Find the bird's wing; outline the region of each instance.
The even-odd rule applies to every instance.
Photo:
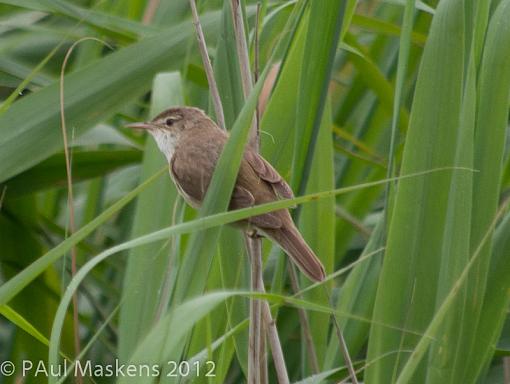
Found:
[[[199,208],[205,196],[210,180],[210,176],[199,166],[197,161],[192,161],[184,156],[177,150],[170,161],[170,173],[177,188],[186,201],[195,208]]]
[[[242,208],[251,207],[255,205],[255,198],[251,192],[247,189],[240,185],[236,185],[233,192],[231,200],[230,206],[238,209]],[[278,215],[273,212],[251,217],[247,220],[252,224],[256,226],[261,228],[265,228],[276,229],[282,227],[282,222]]]
[[[174,154],[170,162],[170,173],[178,189],[188,203],[196,208],[200,207],[210,182],[211,176],[214,170],[214,165],[209,161],[199,158],[206,152],[197,150],[191,151],[181,151],[177,150]],[[293,196],[291,189],[272,166],[255,152],[247,151],[240,167],[249,166],[261,180],[265,181],[271,188],[276,196],[284,198],[292,198]],[[272,199],[258,201],[250,190],[250,186],[239,183],[239,178],[232,194],[230,205],[230,209],[239,209],[253,206],[260,203],[269,201]],[[276,212],[272,212],[249,218],[250,223],[261,228],[275,229],[282,227],[282,220]],[[204,169],[204,164],[210,165],[210,169]]]
[[[248,150],[245,155],[245,158],[251,167],[260,178],[270,184],[278,197],[290,199],[294,198],[293,192],[290,187],[277,171],[273,168],[271,164],[265,160],[265,159],[255,152]]]

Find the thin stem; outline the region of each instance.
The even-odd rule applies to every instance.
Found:
[[[258,363],[255,367],[257,372],[258,379],[257,384],[267,384],[268,380],[267,357],[265,331],[268,326],[264,324],[263,319],[262,309],[264,301],[258,299],[252,301],[255,305],[254,316],[256,328],[255,343]],[[250,244],[249,250],[250,256],[254,258],[252,262],[252,278],[257,280],[252,285],[252,290],[264,293],[265,291],[263,280],[262,255],[262,245],[261,238],[257,237],[247,237]]]
[[[298,312],[302,330],[305,340],[306,345],[306,349],[311,367],[314,373],[316,374],[320,372],[317,356],[311,333],[311,330],[307,312],[302,308],[298,308]],[[296,269],[292,263],[287,263],[290,278],[292,289],[296,296],[296,297],[300,298],[302,296],[299,294],[300,290]]]
[[[222,129],[226,129],[225,119],[224,116],[221,100],[216,82],[214,77],[214,73],[212,67],[208,54],[205,39],[199,18],[195,0],[190,0],[190,5],[192,12],[193,22],[196,32],[197,39],[203,63],[207,78],[212,99],[218,123]]]
[[[254,299],[250,300],[249,360],[248,379],[248,383],[264,384],[268,382],[267,371],[267,363],[265,343],[265,334],[261,316],[262,300]],[[244,97],[247,98],[251,91],[253,86],[253,81],[250,67],[247,43],[243,18],[239,0],[232,0],[231,4],[236,44],[236,49],[239,60],[243,91]],[[245,235],[251,266],[251,291],[264,292],[262,269],[261,238],[251,236]],[[259,151],[259,130],[257,112],[253,119],[249,137],[249,144],[252,149],[257,152]],[[264,328],[269,328],[267,323]],[[256,28],[255,34],[259,33]]]
[[[359,384],[356,376],[356,372],[353,365],[343,333],[341,327],[335,314],[332,315],[335,330],[339,341],[341,351],[350,376],[351,380],[353,384]],[[334,306],[332,301],[328,290],[326,286],[323,286],[331,306]]]
[[[259,37],[260,21],[261,3],[258,1],[256,9],[256,16],[254,36],[254,79],[256,83],[259,77],[260,47]],[[259,103],[257,103],[256,110],[256,115],[257,133],[259,139],[260,137],[260,108]]]
[[[371,237],[372,231],[367,227],[359,220],[341,206],[337,204],[335,207],[335,215],[341,218],[347,222],[367,240]]]
[[[504,383],[506,384],[510,384],[510,357],[505,357],[503,358],[504,374]]]
[[[232,12],[236,44],[236,49],[239,61],[244,98],[247,98],[251,91],[253,86],[253,81],[250,67],[247,43],[246,42],[246,38],[244,22],[240,4],[240,0],[232,0]],[[255,116],[252,125],[252,129],[250,130],[249,143],[251,147],[258,151],[259,147],[259,132]]]
[[[272,317],[269,305],[267,301],[263,301],[262,313],[265,326],[270,347],[271,347],[272,354],[275,370],[277,375],[277,379],[279,384],[286,384],[290,383],[279,337],[275,322]]]
[[[149,0],[145,9],[142,20],[142,24],[147,25],[151,23],[156,13],[158,7],[160,3],[160,0]]]
[[[260,312],[261,310],[260,319],[259,354],[260,358],[259,361],[260,383],[263,384],[269,384],[268,372],[266,340],[266,333],[267,327],[264,321],[263,312],[263,305],[264,301],[260,299]]]
[[[259,384],[261,381],[261,340],[262,336],[261,331],[261,300],[257,299],[250,299],[250,306],[249,339],[248,368],[248,384]],[[259,238],[255,238],[245,233],[245,241],[251,267],[251,278],[250,287],[253,292],[261,292],[261,278],[262,274],[261,251],[261,243]]]
[[[106,44],[102,40],[91,37],[86,37],[78,40],[69,48],[66,54],[61,68],[60,79],[60,87],[59,91],[60,99],[60,113],[62,136],[64,149],[66,173],[68,196],[67,202],[69,213],[69,232],[71,236],[76,230],[75,219],[73,189],[71,161],[68,142],[64,106],[64,76],[67,63],[74,49],[81,41],[92,40]],[[73,334],[75,355],[79,357],[81,351],[79,332],[79,324],[78,301],[77,294],[74,294],[72,299],[73,303]],[[77,261],[76,263],[77,254],[76,247],[73,245],[71,249],[71,274],[74,279],[77,271]],[[82,383],[82,378],[78,373],[75,380],[78,384]]]
[[[244,96],[247,97],[252,89],[252,79],[249,62],[248,50],[247,45],[243,18],[239,0],[232,0],[232,8],[234,28],[236,39],[236,49],[238,56],[241,69],[241,77]]]
[[[71,161],[68,147],[67,130],[65,121],[64,104],[64,75],[67,62],[74,47],[74,44],[68,51],[66,55],[61,69],[60,86],[60,108],[61,126],[64,148],[68,196],[67,201],[69,213],[69,232],[71,236],[75,231],[75,220],[72,176],[71,171]],[[73,333],[75,354],[77,357],[80,353],[79,323],[78,304],[77,294],[73,294]],[[74,245],[71,249],[71,276],[74,277],[77,271],[76,260],[76,248]],[[76,383],[81,383],[82,379],[80,375],[76,375]]]

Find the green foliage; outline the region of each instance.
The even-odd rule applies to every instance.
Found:
[[[510,285],[510,246],[508,121],[510,85],[510,0],[371,1],[337,0],[262,1],[258,29],[256,23],[257,1],[242,1],[252,70],[258,57],[258,79],[247,99],[243,94],[230,1],[197,1],[200,17],[231,136],[216,169],[203,206],[198,212],[184,205],[169,177],[166,161],[151,138],[123,127],[129,122],[146,120],[172,105],[196,105],[215,117],[187,0],[162,1],[142,0],[0,0],[0,345],[0,359],[20,364],[24,358],[53,364],[77,358],[72,339],[72,296],[79,295],[80,361],[158,364],[162,377],[93,378],[84,382],[245,383],[248,371],[248,301],[256,297],[269,301],[292,383],[340,382],[348,376],[333,321],[341,327],[360,379],[368,383],[470,383],[502,381],[502,356],[508,356]],[[267,211],[293,207],[299,229],[325,266],[329,278],[317,285],[300,276],[296,293],[287,277],[286,256],[266,239],[263,244],[265,294],[249,292],[251,272],[240,230],[226,225]],[[291,185],[298,197],[226,213],[257,102],[259,101],[261,152]],[[64,75],[63,98],[71,159],[77,232],[70,234],[60,106],[60,73],[64,56],[73,43],[85,37],[100,39],[77,44]],[[186,362],[192,370],[187,377],[173,377],[167,361]],[[30,377],[24,383],[65,382],[66,377]],[[278,382],[269,345],[267,349],[269,383]],[[77,246],[78,273],[71,277],[69,252]],[[18,383],[19,377],[0,377],[0,383]],[[208,362],[215,362],[214,377],[207,377]],[[305,326],[298,309],[305,312],[310,326]],[[319,367],[315,370],[310,356],[315,353]]]

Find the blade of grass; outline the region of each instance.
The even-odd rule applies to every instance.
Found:
[[[0,314],[6,318],[9,321],[41,343],[46,346],[49,346],[49,340],[33,325],[20,314],[8,305],[2,305],[0,308]],[[60,351],[60,355],[64,358],[71,360],[64,352]]]
[[[297,194],[303,194],[307,184],[319,129],[325,105],[326,97],[334,59],[344,21],[345,2],[312,2],[311,7],[304,51],[308,54],[302,56],[302,69],[299,88],[296,121],[296,133],[292,185]]]
[[[351,313],[363,317],[371,318],[377,288],[378,276],[381,267],[383,254],[383,249],[379,248],[383,242],[382,239],[382,221],[379,221],[360,257],[359,262],[347,277],[339,293],[336,306],[340,312]],[[360,322],[346,318],[340,321],[345,338],[348,343],[352,355],[356,355],[367,341],[369,330],[369,324]],[[329,342],[324,364],[324,369],[331,369],[339,364],[338,362],[341,357],[336,336],[331,335]],[[381,250],[372,257],[366,259],[366,256],[372,254],[378,250]]]
[[[111,36],[118,37],[131,41],[142,35],[153,34],[159,30],[157,28],[146,26],[138,22],[99,11],[84,8],[72,3],[60,0],[39,0],[35,1],[29,0],[0,0],[0,3],[41,11],[60,14],[75,20],[82,21],[92,26],[97,28]]]
[[[78,230],[70,237],[48,252],[40,257],[29,266],[5,283],[0,288],[0,305],[6,304],[39,275],[71,249],[72,246],[84,239],[95,229],[111,217],[134,198],[149,185],[162,175],[166,168],[161,170],[152,177],[137,187],[115,203],[90,222]]]
[[[75,182],[81,181],[105,175],[119,168],[137,163],[142,159],[142,153],[136,150],[97,149],[99,150],[73,150],[73,178]],[[18,197],[65,184],[65,161],[63,153],[58,153],[39,163],[35,166],[23,172],[1,184],[0,187],[5,187],[8,189],[10,198]]]
[[[433,317],[442,252],[452,239],[445,238],[446,214],[452,186],[453,174],[436,174],[417,180],[399,181],[387,239],[387,247],[379,282],[373,316],[376,322],[399,324],[402,328],[425,329]],[[464,44],[457,43],[464,40],[464,3],[457,0],[447,0],[440,3],[436,12],[425,48],[416,86],[410,121],[404,151],[401,173],[405,174],[454,163],[460,127],[459,120],[464,77]],[[384,329],[374,325],[371,329],[367,358],[372,359],[390,351],[412,349],[418,341],[416,337]],[[398,353],[376,363],[367,370],[366,381],[393,382],[409,355]],[[426,379],[423,368],[412,379],[418,382]]]
[[[168,238],[170,235],[203,230],[211,227],[236,221],[273,210],[287,208],[295,204],[333,196],[340,193],[344,193],[366,187],[378,185],[394,180],[390,179],[373,183],[312,194],[288,200],[282,200],[249,208],[212,215],[157,231],[115,246],[101,253],[88,262],[80,269],[75,277],[68,286],[61,301],[53,325],[50,341],[49,364],[58,364],[58,347],[60,343],[60,335],[67,308],[74,292],[80,283],[95,266],[110,256],[124,249],[128,249],[155,241]],[[421,176],[442,171],[437,169],[399,177],[403,179]],[[331,313],[332,309],[315,304],[308,304],[308,308],[326,311],[326,313]],[[302,303],[302,300],[285,298],[285,301],[293,303]],[[249,126],[251,113],[242,120]],[[261,297],[274,297],[267,294],[257,294]],[[55,383],[55,377],[50,377],[50,383]]]
[[[327,274],[334,270],[335,264],[334,256],[335,238],[335,200],[333,197],[309,204],[303,207],[299,223],[299,227],[305,240],[322,262]],[[333,147],[331,131],[331,109],[328,101],[317,138],[317,147],[321,149],[316,151],[312,163],[312,168],[306,192],[310,193],[334,188],[334,172]],[[309,315],[311,336],[314,342],[318,361],[323,362],[326,351],[330,320],[328,315],[313,313]],[[305,295],[304,298],[328,306],[328,298],[324,291],[316,290]],[[318,373],[323,367],[321,362],[319,367],[308,371]],[[301,278],[301,285],[309,285],[305,279]]]
[[[296,121],[295,150],[292,165],[292,186],[299,196],[305,192],[310,177],[315,150],[323,115],[336,49],[339,43],[342,30],[346,30],[351,19],[345,18],[347,2],[312,2],[310,6],[307,35],[301,64],[302,68],[299,85],[297,102]],[[319,369],[317,361],[317,356],[313,342],[307,315],[304,311],[300,311],[301,324],[305,338],[306,347],[313,370],[317,373]],[[294,266],[290,264],[289,271],[294,292],[300,291]],[[292,216],[296,221],[299,217],[301,211],[299,206]],[[354,2],[349,2],[351,12],[347,13],[348,17],[352,16]],[[353,374],[352,380],[356,384],[356,378]]]
[[[510,29],[507,21],[510,16],[510,1],[506,0],[500,2],[491,19],[487,33],[481,65],[479,69],[478,96],[478,103],[474,141],[475,143],[474,166],[481,171],[474,178],[472,223],[471,230],[471,254],[476,248],[491,222],[499,204],[508,116],[508,101],[510,97],[510,54],[508,48],[510,44]],[[488,241],[482,251],[483,254],[473,269],[469,279],[467,309],[468,315],[464,335],[470,342],[462,352],[468,353],[467,362],[464,355],[463,360],[467,367],[478,369],[487,363],[481,360],[484,356],[477,347],[484,345],[483,350],[490,348],[489,340],[477,341],[478,335],[488,331],[480,328],[479,321],[482,311],[492,251],[492,241]],[[474,380],[466,375],[475,373],[469,369],[463,372],[465,380]],[[495,316],[493,325],[485,323],[492,329],[498,320]]]
[[[68,125],[75,127],[75,132],[77,136],[112,114],[129,101],[134,100],[149,89],[154,74],[162,70],[177,67],[180,63],[176,58],[183,57],[186,47],[186,43],[192,32],[190,25],[187,23],[171,28],[160,34],[119,50],[88,66],[66,76],[66,113]],[[0,118],[0,182],[5,180],[25,170],[54,153],[63,146],[61,137],[54,128],[59,119],[58,84],[53,84],[16,102]],[[217,24],[218,12],[203,17],[203,28],[213,35]],[[28,150],[32,156],[25,156]]]
[[[431,342],[435,337],[443,321],[451,309],[453,304],[466,281],[472,268],[476,265],[477,260],[483,255],[483,249],[487,243],[491,241],[491,237],[498,221],[503,215],[510,205],[510,200],[507,200],[498,211],[470,260],[446,297],[428,326],[424,334],[420,339],[412,353],[403,368],[396,382],[401,384],[408,383],[412,380],[413,375],[426,352]],[[471,378],[474,383],[476,378]]]
[[[455,170],[460,171],[472,172],[473,170],[462,168],[451,168],[441,168],[398,177],[358,185],[351,187],[341,188],[330,191],[315,193],[287,200],[282,200],[250,208],[218,214],[186,223],[176,229],[158,231],[155,235],[148,235],[144,237],[154,241],[167,238],[173,234],[187,233],[189,227],[197,230],[206,229],[211,227],[230,223],[274,210],[293,207],[294,205],[340,194],[347,193],[361,189],[379,186],[395,180],[421,176],[434,172]],[[27,285],[54,262],[60,258],[69,250],[71,246],[83,240],[88,234],[118,211],[166,171],[166,167],[140,185],[110,207],[92,221],[79,230],[73,235],[41,257],[35,262],[0,287],[0,306],[8,302]]]
[[[469,259],[469,246],[472,206],[473,175],[453,175],[445,228],[445,239],[449,239],[443,245],[436,303],[438,308],[462,272]],[[462,377],[465,371],[465,349],[461,347],[466,338],[464,334],[464,325],[473,314],[466,307],[467,291],[463,285],[458,295],[459,299],[453,303],[449,313],[437,333],[438,342],[434,343],[428,366],[428,379],[430,383],[456,382]],[[473,166],[474,133],[476,112],[476,71],[473,45],[466,56],[466,70],[460,115],[460,129],[455,156],[455,160],[458,165]]]
[[[478,331],[473,348],[477,349],[480,355],[473,366],[469,368],[470,373],[465,376],[473,379],[479,377],[491,363],[491,358],[495,354],[499,336],[508,318],[508,314],[507,309],[510,302],[510,258],[506,255],[510,254],[510,216],[508,212],[495,234],[493,257],[491,261],[491,266],[488,278],[488,283],[480,319]],[[510,355],[509,350],[503,352],[508,356]]]
[[[167,304],[159,302],[165,295],[161,293],[170,268],[175,268],[175,265],[170,265],[170,260],[174,239],[163,241],[135,249],[129,253],[126,272],[124,276],[123,303],[120,311],[118,352],[120,361],[126,362],[138,341],[157,320],[158,310],[162,304],[165,309]],[[175,187],[169,177],[164,176],[138,195],[132,226],[131,237],[136,237],[170,225],[172,221],[174,203],[178,196]],[[154,79],[151,97],[151,105],[149,114],[151,118],[169,107],[183,104],[181,78],[178,72],[158,74]],[[166,159],[161,154],[155,142],[151,137],[147,137],[141,173],[141,180],[146,180],[158,170],[167,165]]]
[[[11,105],[20,95],[25,88],[38,74],[41,70],[48,62],[58,51],[62,47],[63,42],[58,45],[46,55],[44,59],[40,61],[38,65],[33,68],[29,74],[23,79],[12,93],[4,100],[0,106],[0,116],[8,110]]]
[[[376,18],[364,15],[359,14],[355,14],[352,20],[352,24],[359,27],[367,30],[385,34],[397,36],[401,36],[402,30],[398,25]],[[425,44],[427,37],[426,35],[415,31],[411,31],[411,43],[421,46]]]
[[[384,74],[372,60],[368,58],[368,55],[360,56],[349,51],[348,55],[351,61],[360,73],[367,87],[371,88],[377,95],[381,104],[389,115],[395,112],[394,107],[397,97],[395,88],[388,79],[387,80]],[[409,114],[405,107],[400,104],[397,115],[399,128],[402,131],[406,131],[409,123]],[[345,40],[358,49],[363,51],[363,47],[355,39],[354,35],[348,33]]]

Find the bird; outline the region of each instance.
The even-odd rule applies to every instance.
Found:
[[[203,110],[193,107],[183,106],[170,108],[162,112],[150,121],[128,124],[127,127],[146,130],[154,139],[158,147],[168,162],[170,176],[180,194],[189,205],[196,209],[200,208],[205,196],[216,165],[229,136],[227,132],[219,127]],[[316,282],[324,280],[325,270],[320,260],[306,242],[294,223],[288,209],[281,209],[248,218],[235,223],[248,233],[266,237],[276,243],[290,258],[308,278]],[[241,209],[282,199],[293,199],[293,192],[288,184],[269,162],[247,145],[244,153],[229,204],[229,210]]]

